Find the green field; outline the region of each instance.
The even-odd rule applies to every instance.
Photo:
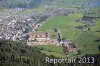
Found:
[[[40,45],[36,47],[47,51],[49,51],[50,49],[50,51],[58,53],[63,53],[63,48],[61,46],[51,45]]]
[[[41,23],[43,23],[41,27],[40,26],[39,31],[50,31],[54,32],[54,29],[60,29],[62,39],[63,38],[69,39],[74,41],[74,42],[77,46],[77,48],[79,48],[81,52],[81,55],[89,54],[93,54],[100,53],[99,49],[98,51],[98,47],[100,44],[100,42],[95,42],[93,41],[97,39],[100,38],[100,32],[95,32],[98,30],[100,30],[100,19],[97,19],[96,22],[96,26],[91,28],[91,30],[90,31],[86,30],[88,29],[86,28],[82,30],[76,28],[74,27],[84,25],[82,21],[78,22],[76,22],[76,20],[81,18],[85,15],[87,15],[91,16],[92,15],[91,14],[87,14],[88,13],[84,14],[83,11],[81,14],[80,12],[78,13],[71,14],[67,16],[62,16],[60,15],[54,16],[48,19],[47,21],[43,22]],[[65,57],[64,52],[61,46],[49,46],[45,45],[47,46],[36,46],[40,49],[44,49],[43,50],[42,52],[47,54],[48,55],[54,55],[58,57]],[[41,12],[45,10],[45,9],[42,5],[41,7],[34,9],[27,9],[17,14],[32,14],[37,12]],[[100,15],[98,9],[94,10],[96,9],[90,9],[90,11],[91,13],[94,12],[94,14],[92,14],[93,15],[95,15],[95,12],[97,16],[98,15]],[[14,16],[10,17],[4,20],[4,21],[6,24],[10,22],[14,17],[12,17]],[[8,13],[7,10],[9,9],[2,9],[1,7],[0,12],[3,13]],[[70,57],[74,56],[74,53],[67,53]],[[58,38],[56,37],[58,36],[54,37],[54,38]],[[52,38],[52,36],[49,37]]]
[[[46,53],[48,55],[53,55],[57,57],[65,57],[63,49],[61,46],[51,45],[37,45],[36,47],[42,50],[41,51],[41,52]]]
[[[41,26],[39,30],[42,31],[46,31],[51,30],[49,31],[53,30],[52,31],[55,29],[60,29],[62,37],[66,38],[73,39],[76,37],[78,36],[76,35],[79,35],[81,31],[77,29],[74,28],[75,26],[82,25],[82,23],[78,23],[74,21],[78,18],[80,18],[84,15],[82,14],[74,13],[76,14],[71,14],[68,16],[55,16],[48,20]],[[75,16],[75,17],[74,18],[74,16]]]
[[[61,37],[64,38],[66,38],[74,41],[74,42],[77,46],[77,48],[79,48],[81,52],[81,54],[82,56],[86,54],[93,54],[100,53],[99,49],[98,51],[98,47],[100,44],[100,42],[95,42],[93,41],[99,38],[100,38],[100,32],[95,32],[96,30],[100,30],[100,19],[96,20],[96,26],[90,29],[92,30],[88,31],[86,28],[82,30],[76,29],[75,26],[79,26],[84,24],[80,21],[81,22],[75,22],[75,20],[83,17],[83,14],[79,13],[74,13],[76,14],[71,14],[67,16],[55,16],[49,19],[45,22],[43,24],[39,29],[41,31],[54,31],[55,27],[56,28],[60,29],[61,33]],[[53,55],[51,54],[55,55],[52,53],[50,53],[46,51],[45,54],[46,52],[49,56],[50,54]],[[72,53],[67,53],[71,56],[74,56],[74,54]],[[49,47],[46,48],[50,50],[53,50],[51,49],[53,48],[49,49]],[[57,51],[56,49],[55,51]],[[58,55],[57,53],[56,55]]]

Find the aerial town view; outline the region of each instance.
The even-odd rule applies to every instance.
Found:
[[[100,66],[100,0],[0,0],[0,66]]]

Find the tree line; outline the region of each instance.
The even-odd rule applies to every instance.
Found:
[[[86,64],[88,63],[80,64],[78,62],[77,64],[78,59],[76,62],[76,63],[66,64],[67,63],[63,63],[59,64],[61,63],[53,64],[46,64],[45,61],[46,57],[54,58],[58,58],[53,56],[48,56],[45,54],[40,52],[40,50],[33,46],[33,47],[26,45],[26,43],[22,42],[17,42],[6,40],[0,40],[0,66],[99,66],[100,64],[100,54],[90,55],[92,54],[88,55],[88,54],[84,56],[87,57],[94,57],[95,58],[95,62],[92,64]]]

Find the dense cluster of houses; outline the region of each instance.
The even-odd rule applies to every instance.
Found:
[[[51,39],[50,36],[51,32],[47,32],[39,31],[37,33],[37,29],[38,29],[40,25],[39,23],[43,21],[44,21],[50,17],[54,15],[65,15],[65,16],[71,13],[72,13],[72,11],[64,9],[65,8],[47,8],[44,12],[35,14],[30,16],[31,17],[26,18],[23,20],[16,17],[18,15],[15,15],[24,9],[16,8],[18,9],[14,9],[14,11],[12,10],[8,13],[10,18],[12,15],[15,16],[14,19],[9,22],[7,23],[9,24],[3,24],[3,22],[2,20],[5,18],[5,19],[9,17],[5,15],[5,16],[0,15],[0,20],[2,23],[0,23],[0,39],[3,39],[17,41],[28,41],[28,45],[32,45],[30,46],[35,45],[60,45],[61,40],[60,39],[59,40],[60,36],[59,32],[58,35],[59,38],[57,39]],[[72,48],[71,46],[70,48]]]
[[[7,15],[6,12],[4,16],[4,14],[0,14],[0,21],[3,23],[0,23],[1,27],[0,25],[0,32],[4,33],[0,36],[1,38],[0,39],[2,39],[13,40],[12,37],[14,37],[14,40],[14,41],[19,40],[23,40],[27,38],[22,38],[24,37],[22,35],[26,34],[25,35],[29,32],[33,32],[37,30],[39,26],[39,23],[46,20],[47,19],[51,16],[59,14],[62,15],[66,15],[70,13],[71,13],[71,11],[67,9],[61,8],[47,8],[44,12],[40,13],[37,13],[33,15],[33,14],[29,16],[29,17],[24,19],[23,21],[23,19],[19,19],[19,18],[21,15],[19,14],[20,16],[19,15],[18,17],[18,13],[21,11],[25,10],[21,8],[17,8],[13,9],[9,9],[7,12]],[[1,20],[6,20],[6,18],[10,17],[13,16],[14,17],[13,20],[9,21],[6,22],[9,24],[3,24],[6,23]],[[28,15],[24,15],[23,18],[27,16]],[[15,35],[18,34],[19,33],[19,35]]]
[[[3,16],[0,16],[0,22],[4,19]]]
[[[0,22],[1,22],[5,19],[11,16],[8,14],[4,14],[0,13]]]

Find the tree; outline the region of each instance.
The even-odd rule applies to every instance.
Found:
[[[56,32],[59,30],[55,29],[53,30]]]
[[[90,28],[88,28],[88,31],[90,31]]]
[[[98,47],[98,50],[100,50],[100,44]]]

